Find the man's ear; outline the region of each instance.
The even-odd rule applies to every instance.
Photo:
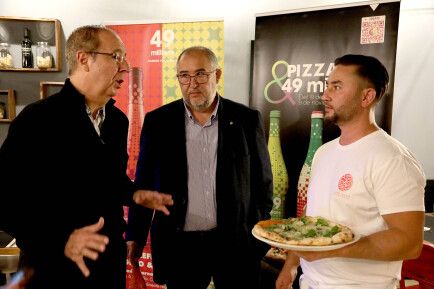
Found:
[[[219,68],[217,68],[216,71],[216,83],[218,83],[220,78],[221,78],[222,72],[223,71]]]
[[[365,108],[371,106],[376,100],[376,92],[374,88],[364,88],[362,92],[362,101],[361,105]]]
[[[89,62],[89,54],[85,52],[81,51],[78,51],[76,54],[77,65],[83,69],[83,70],[88,71],[89,71],[88,60]]]

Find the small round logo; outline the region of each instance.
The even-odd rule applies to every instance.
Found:
[[[350,189],[352,185],[353,181],[352,175],[350,174],[344,174],[339,180],[338,186],[339,190],[344,191],[346,191]]]

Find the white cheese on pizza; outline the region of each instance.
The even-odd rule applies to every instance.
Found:
[[[292,218],[276,220],[266,220],[258,222],[253,228],[253,232],[258,235],[265,238],[279,243],[291,245],[314,246],[323,246],[346,243],[352,241],[354,237],[352,230],[348,227],[331,221],[322,217],[305,216],[297,218]]]

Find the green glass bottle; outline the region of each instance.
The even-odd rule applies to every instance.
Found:
[[[276,110],[270,111],[270,124],[268,144],[268,149],[270,157],[272,169],[273,181],[273,206],[271,212],[271,219],[281,219],[285,217],[285,207],[286,195],[288,188],[288,176],[287,171],[283,157],[281,146],[280,137],[280,111]]]
[[[312,111],[311,116],[311,128],[309,145],[307,155],[298,180],[297,191],[297,217],[304,215],[306,203],[307,203],[307,191],[310,179],[311,168],[313,157],[317,149],[322,145],[322,141],[323,121],[324,115],[322,111]]]

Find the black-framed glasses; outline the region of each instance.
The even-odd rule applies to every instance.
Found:
[[[185,73],[178,74],[176,75],[178,79],[181,84],[190,84],[192,78],[194,78],[198,84],[202,84],[207,83],[209,79],[209,75],[215,72],[218,69],[215,69],[215,70],[207,72],[208,71],[199,71],[192,75]]]
[[[126,56],[126,54],[124,54],[118,51],[116,51],[112,53],[104,52],[94,51],[90,51],[86,53],[99,54],[110,56],[119,64],[122,64],[125,60],[125,62],[127,61]]]

